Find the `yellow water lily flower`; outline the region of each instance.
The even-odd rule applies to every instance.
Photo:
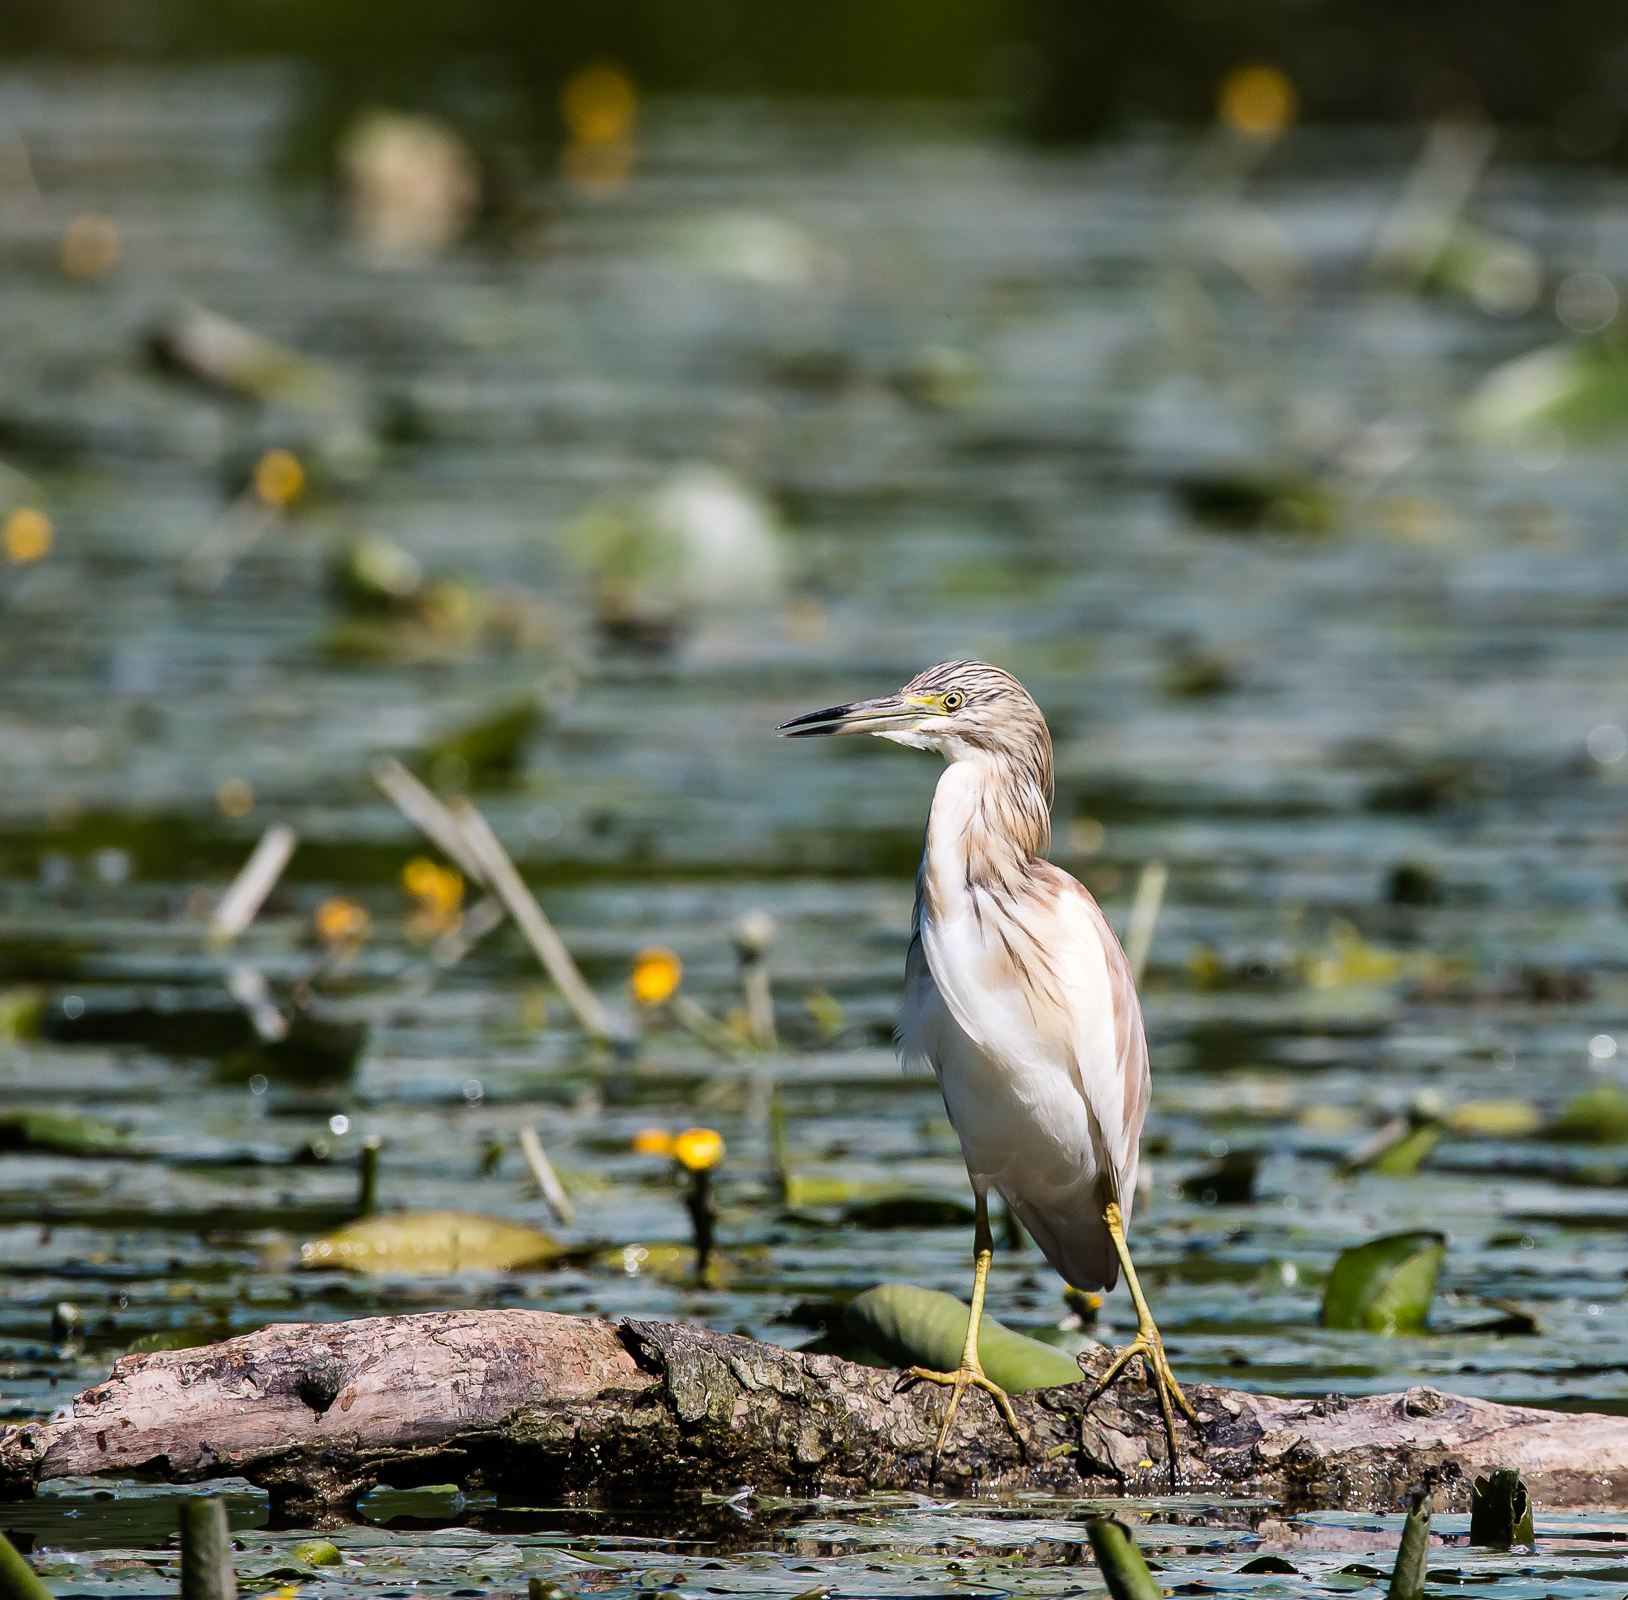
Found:
[[[677,1135],[672,1142],[672,1153],[682,1166],[691,1171],[706,1170],[716,1166],[725,1154],[724,1142],[716,1131],[704,1128],[691,1128]]]
[[[681,981],[683,968],[679,957],[672,950],[658,946],[651,946],[639,951],[633,959],[630,980],[633,996],[637,1003],[647,1007],[661,1004],[677,991]]]

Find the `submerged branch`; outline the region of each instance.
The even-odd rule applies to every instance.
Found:
[[[1022,1452],[989,1406],[968,1399],[935,1480],[930,1458],[944,1396],[930,1385],[898,1390],[902,1375],[680,1324],[598,1321],[520,1309],[406,1315],[325,1325],[284,1324],[202,1349],[125,1356],[106,1381],[75,1397],[59,1421],[10,1427],[0,1434],[0,1488],[23,1497],[48,1477],[143,1470],[184,1482],[237,1474],[268,1489],[285,1517],[336,1519],[369,1487],[448,1481],[528,1495],[591,1491],[603,1497],[753,1486],[759,1491],[842,1494],[877,1489],[1039,1489],[1091,1495],[1167,1492],[1159,1409],[1143,1383],[1123,1383],[1085,1414],[1086,1383],[1014,1397],[1025,1438]],[[1181,1481],[1188,1490],[1269,1495],[1299,1506],[1390,1507],[1410,1488],[1429,1487],[1444,1510],[1467,1508],[1473,1475],[1512,1467],[1549,1508],[1628,1500],[1628,1418],[1556,1414],[1447,1395],[1426,1387],[1361,1400],[1291,1401],[1198,1384],[1188,1386],[1202,1425],[1181,1430]],[[1102,1370],[1111,1353],[1100,1349],[1081,1359],[1089,1371]]]

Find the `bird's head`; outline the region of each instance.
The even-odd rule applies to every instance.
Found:
[[[1051,754],[1049,733],[1037,704],[1015,677],[999,668],[977,661],[954,661],[928,668],[895,694],[817,711],[793,719],[781,727],[782,735],[795,738],[856,733],[867,733],[912,747],[940,751],[949,761],[1003,756],[1026,766],[1043,765],[1049,781]]]

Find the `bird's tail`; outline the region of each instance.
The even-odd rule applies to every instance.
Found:
[[[1069,1284],[1083,1290],[1109,1292],[1117,1285],[1120,1269],[1119,1259],[1104,1218],[1106,1199],[1099,1201],[1095,1186],[1089,1200],[1065,1210],[1039,1209],[1020,1198],[1002,1194],[1053,1269]]]

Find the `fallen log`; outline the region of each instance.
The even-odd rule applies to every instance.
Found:
[[[1089,1383],[1032,1391],[1013,1400],[1025,1436],[1021,1448],[981,1396],[969,1394],[936,1475],[931,1454],[945,1393],[899,1374],[681,1324],[592,1320],[520,1309],[402,1315],[336,1324],[281,1324],[209,1347],[124,1356],[106,1381],[75,1396],[53,1420],[0,1431],[0,1494],[23,1498],[49,1477],[139,1471],[186,1482],[236,1474],[266,1488],[284,1519],[337,1522],[367,1489],[451,1481],[501,1494],[592,1494],[598,1499],[711,1490],[841,1494],[939,1486],[958,1493],[1038,1489],[1085,1495],[1168,1493],[1165,1434],[1151,1390],[1127,1380],[1086,1411]],[[1179,1479],[1187,1490],[1268,1496],[1294,1507],[1392,1508],[1408,1488],[1430,1487],[1440,1509],[1465,1509],[1474,1475],[1514,1467],[1547,1508],[1628,1504],[1628,1418],[1551,1413],[1444,1394],[1427,1386],[1365,1399],[1290,1400],[1197,1384],[1189,1387],[1201,1425],[1180,1427]],[[1081,1357],[1087,1376],[1103,1371],[1109,1351]]]

